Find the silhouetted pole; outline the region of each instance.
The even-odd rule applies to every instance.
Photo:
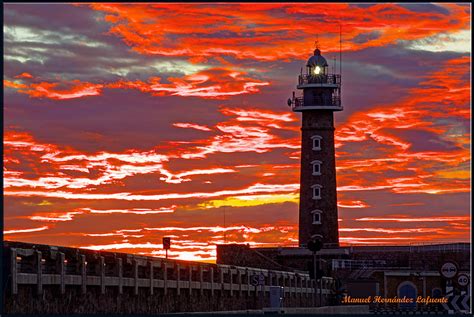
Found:
[[[321,274],[320,281],[320,306],[324,306],[322,304],[322,298],[323,282],[323,278]],[[320,270],[322,270],[322,266],[321,257],[319,257],[319,264]]]
[[[315,296],[316,298],[318,286],[317,283],[317,265],[318,261],[317,252],[320,251],[323,245],[322,241],[318,238],[314,238],[308,242],[308,249],[313,252],[313,262],[314,282],[315,280],[314,286]],[[320,291],[320,302],[319,304],[321,307],[322,303],[322,280],[321,278]]]
[[[224,222],[224,244],[226,244],[226,207],[225,205],[223,210]]]
[[[314,281],[314,285],[315,299],[317,295],[317,287],[318,289],[317,282],[317,252],[315,251],[313,251],[313,263]],[[316,299],[315,302],[315,306],[319,306],[316,303]]]

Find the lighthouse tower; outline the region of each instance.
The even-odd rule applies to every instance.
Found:
[[[320,240],[323,244],[323,248],[337,248],[339,244],[335,157],[334,134],[334,119],[333,112],[343,110],[341,103],[341,74],[329,74],[327,61],[321,54],[320,49],[316,48],[306,64],[306,70],[299,75],[297,89],[302,90],[302,96],[297,96],[293,91],[293,97],[287,101],[293,112],[302,112],[301,166],[300,179],[299,230],[299,247],[306,247],[310,240]]]

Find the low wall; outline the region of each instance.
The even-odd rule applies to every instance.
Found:
[[[290,314],[352,314],[369,314],[369,305],[341,305],[339,306],[329,306],[319,307],[297,308],[285,308],[283,313]]]
[[[352,314],[370,314],[369,305],[345,305],[343,306],[334,306],[312,307],[304,308],[300,307],[275,309],[266,308],[259,310],[244,310],[222,311],[217,311],[211,313],[213,314],[223,314],[227,315],[232,314],[273,314],[277,313],[284,314]],[[188,315],[210,314],[206,312],[189,312],[187,313],[180,313]]]
[[[313,287],[314,281],[309,279],[309,274],[196,262],[171,260],[127,254],[30,244],[6,241],[4,245],[5,272],[6,280],[5,313],[53,314],[88,313],[106,313],[149,314],[194,311],[214,311],[259,309],[269,306],[269,296],[270,286],[282,286],[284,290],[284,306],[293,307],[306,307],[314,305],[314,299],[320,297]],[[330,295],[330,290],[322,288],[323,299]],[[260,285],[252,285],[256,278],[260,276]]]

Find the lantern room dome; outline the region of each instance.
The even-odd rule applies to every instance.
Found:
[[[310,57],[307,63],[307,66],[312,67],[318,66],[323,67],[329,66],[325,58],[321,55],[321,51],[319,49],[315,49],[314,54],[314,55]]]

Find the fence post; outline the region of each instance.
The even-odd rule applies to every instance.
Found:
[[[65,254],[61,252],[60,254],[59,252],[60,260],[59,258],[60,262],[59,264],[60,276],[61,276],[60,281],[61,285],[60,286],[60,290],[61,294],[65,294]]]
[[[203,295],[204,291],[203,286],[203,269],[202,265],[199,265],[199,272],[200,288],[200,295]]]
[[[177,281],[177,295],[180,295],[180,264],[178,263],[176,263],[176,271],[177,279],[176,277]]]
[[[42,252],[40,251],[36,251],[37,259],[37,294],[39,294],[39,295],[43,293],[42,280]]]
[[[136,259],[134,257],[133,262],[134,280],[134,295],[138,295],[138,263]]]
[[[239,291],[239,297],[243,296],[242,295],[242,273],[240,269],[238,271],[238,275]]]
[[[99,261],[100,267],[100,278],[101,294],[105,294],[105,261],[103,256],[100,256],[100,263]]]
[[[80,255],[81,263],[81,272],[82,282],[81,289],[83,294],[87,293],[86,292],[87,282],[86,270],[86,266],[85,255]]]
[[[119,294],[123,294],[123,267],[122,258],[118,258],[117,260],[118,272],[118,279],[119,287],[118,285],[119,290]]]
[[[150,295],[153,295],[154,287],[154,275],[153,277],[154,271],[153,273],[154,268],[154,264],[152,260],[149,261],[150,275]]]
[[[251,292],[250,285],[251,287],[250,280],[250,273],[248,269],[249,268],[246,268],[247,282],[247,295],[250,296]]]
[[[167,285],[168,287],[167,278],[167,264],[164,260],[162,263],[163,276],[164,284],[164,293],[166,296],[167,292]]]
[[[220,275],[221,291],[221,295],[225,294],[224,293],[224,274],[223,269],[221,266],[219,270]]]
[[[12,286],[12,294],[16,295],[18,292],[18,277],[17,272],[18,274],[17,257],[17,250],[14,248],[12,248],[11,251],[11,266]]]
[[[212,266],[210,269],[210,275],[211,291],[211,296],[214,296],[214,269]]]
[[[233,294],[233,272],[232,268],[229,268],[228,272],[229,272],[230,288],[230,295],[232,298]]]
[[[304,281],[304,285],[306,290],[305,291],[305,295],[306,297],[310,296],[308,294],[308,282],[309,278],[307,277],[305,277]]]
[[[193,269],[192,264],[190,264],[188,269],[189,271],[189,294],[191,297],[192,293],[192,275]]]
[[[291,298],[293,294],[292,287],[292,283],[293,275],[289,274],[288,277],[289,290],[289,294],[290,298]]]

